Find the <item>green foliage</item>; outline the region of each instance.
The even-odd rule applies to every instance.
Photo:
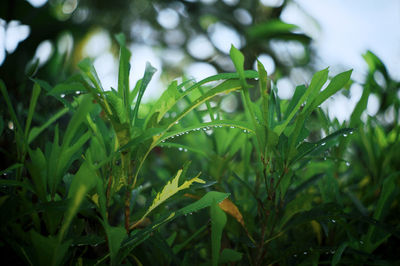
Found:
[[[53,87],[43,81],[35,78],[28,111],[22,116],[13,106],[4,83],[0,81],[2,99],[8,108],[13,128],[15,151],[14,163],[1,170],[0,218],[3,249],[17,262],[35,265],[93,264],[130,265],[215,265],[233,263],[244,265],[374,264],[391,265],[399,262],[396,255],[400,234],[398,223],[400,171],[398,109],[394,121],[384,124],[378,118],[364,116],[369,94],[376,89],[367,81],[364,92],[349,121],[340,124],[337,120],[331,121],[320,107],[323,102],[350,84],[351,69],[330,78],[328,68],[315,73],[309,86],[298,85],[291,100],[279,100],[276,86],[269,78],[263,65],[258,61],[257,71],[245,70],[245,57],[233,45],[230,53],[236,72],[215,75],[198,82],[190,80],[179,83],[174,80],[154,103],[143,103],[142,98],[155,70],[149,63],[142,78],[133,87],[129,84],[130,56],[123,35],[116,35],[120,48],[118,89],[104,90],[90,59],[86,59],[79,64],[81,73]],[[42,89],[64,106],[39,126],[31,126]],[[273,22],[250,30],[253,38],[270,32],[277,34],[292,29],[290,25]],[[222,111],[221,103],[227,95],[241,94],[242,106],[233,113]],[[371,53],[366,53],[371,73],[385,70],[378,58]],[[9,132],[2,116],[1,133]]]

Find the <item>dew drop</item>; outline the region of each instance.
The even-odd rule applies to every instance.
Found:
[[[362,246],[364,243],[361,239],[359,242]]]
[[[62,94],[60,95],[62,99],[63,98],[65,97],[65,94]]]
[[[305,251],[302,253],[305,255],[307,255],[307,252]]]
[[[230,126],[231,129],[236,128],[234,126]]]
[[[207,135],[211,135],[213,132],[213,130],[211,129],[209,129],[205,131]]]
[[[335,250],[331,250],[331,252],[330,250],[331,254],[335,254]]]
[[[82,92],[79,91],[74,92],[78,95]]]
[[[342,135],[345,137],[349,136],[345,133]]]
[[[189,150],[185,148],[183,151],[186,152]]]
[[[332,221],[331,219],[332,223],[336,223],[336,222],[333,218]]]
[[[180,150],[178,151],[183,151],[183,148],[181,147],[177,148]]]
[[[349,134],[351,135],[355,132],[352,131],[350,131]]]
[[[294,254],[293,257],[297,258],[297,254]]]
[[[350,162],[346,162],[346,164],[345,162],[346,166],[350,166]]]
[[[324,146],[326,145],[326,144],[325,142],[320,145]]]
[[[242,131],[245,133],[247,133],[247,130],[245,129]]]

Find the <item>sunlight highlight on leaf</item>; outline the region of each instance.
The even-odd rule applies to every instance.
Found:
[[[200,173],[195,177],[190,180],[185,181],[182,185],[178,186],[179,179],[183,172],[183,169],[181,169],[177,172],[176,176],[165,185],[162,191],[157,194],[155,199],[154,199],[152,204],[148,209],[142,218],[130,227],[131,230],[141,223],[144,218],[152,211],[171,197],[181,190],[188,188],[191,184],[195,182],[203,184],[207,182],[197,177],[199,177],[201,173]]]

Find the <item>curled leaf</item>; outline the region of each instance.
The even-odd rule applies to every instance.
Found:
[[[219,203],[219,207],[225,212],[232,216],[233,217],[244,227],[245,227],[245,225],[242,214],[241,213],[237,207],[230,199],[226,198],[226,199]]]

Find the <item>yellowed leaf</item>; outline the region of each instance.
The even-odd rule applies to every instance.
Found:
[[[130,227],[130,230],[134,228],[142,222],[148,214],[175,194],[181,190],[188,188],[191,184],[195,182],[200,183],[205,183],[205,181],[199,178],[197,177],[199,177],[201,173],[200,173],[195,177],[190,180],[185,181],[181,186],[178,186],[179,179],[182,174],[183,170],[181,169],[177,172],[176,176],[165,185],[162,191],[157,194],[152,204],[141,219]]]
[[[246,227],[245,226],[242,214],[241,213],[237,207],[230,199],[226,198],[226,199],[219,203],[219,207],[224,211],[233,217],[244,227]]]
[[[322,230],[321,226],[316,220],[312,220],[311,223],[312,228],[316,235],[318,243],[321,244],[322,242]]]

